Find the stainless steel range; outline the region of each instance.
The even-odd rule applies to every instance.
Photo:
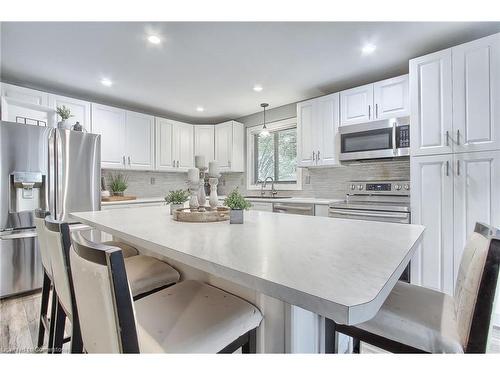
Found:
[[[410,181],[353,181],[348,184],[346,191],[346,199],[341,202],[332,202],[329,206],[329,217],[349,219],[387,222],[407,224],[411,223],[410,204]],[[400,279],[407,282],[410,282],[410,266],[408,266],[402,274]]]
[[[351,181],[346,188],[346,199],[342,202],[332,202],[329,206],[329,216],[331,217],[352,219],[378,221],[410,224],[410,181]]]

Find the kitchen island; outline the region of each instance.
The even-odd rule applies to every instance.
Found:
[[[184,223],[174,221],[169,213],[169,208],[164,206],[122,209],[104,211],[73,213],[73,218],[110,234],[169,261],[173,266],[181,268],[182,277],[190,278],[190,271],[183,272],[182,266],[203,272],[207,281],[250,300],[263,310],[264,320],[259,337],[260,351],[286,351],[286,339],[276,345],[265,342],[276,335],[276,326],[286,323],[286,312],[281,323],[276,313],[277,302],[298,306],[321,316],[327,317],[341,324],[357,324],[370,319],[376,314],[415,252],[424,230],[422,226],[279,214],[253,211],[245,212],[245,223],[241,225],[231,225],[227,222],[211,223]],[[237,286],[226,288],[224,281]],[[274,305],[268,314],[265,308]]]

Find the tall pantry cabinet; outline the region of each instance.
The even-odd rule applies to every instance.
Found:
[[[412,282],[453,294],[457,274],[466,240],[473,231],[475,222],[479,221],[500,227],[500,33],[412,60],[410,64],[411,158],[411,175],[412,191],[411,200],[412,222],[426,226],[423,239],[419,249],[411,264]]]

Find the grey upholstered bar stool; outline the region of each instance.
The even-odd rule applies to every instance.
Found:
[[[142,352],[171,353],[223,353],[232,352],[241,347],[244,353],[256,352],[256,330],[262,319],[260,311],[254,306],[244,300],[209,285],[193,280],[180,282],[171,287],[152,294],[134,302],[129,291],[125,264],[122,251],[118,248],[90,242],[77,233],[73,233],[70,257],[77,306],[79,313],[84,348],[89,353],[137,353]]]
[[[486,351],[500,264],[500,230],[484,224],[476,223],[474,232],[469,239],[463,252],[453,297],[438,291],[402,282],[398,282],[378,313],[372,320],[356,326],[337,325],[331,320],[326,320],[327,348],[331,353],[336,351],[336,331],[354,337],[354,352],[359,352],[359,343],[362,341],[392,352],[401,353],[482,353]]]
[[[49,216],[45,218],[44,235],[52,271],[55,293],[57,300],[55,314],[53,347],[55,352],[60,352],[64,341],[64,333],[66,316],[72,324],[71,347],[71,353],[82,353],[82,346],[79,325],[78,313],[74,297],[71,270],[69,261],[70,235],[70,227],[68,223],[56,221]],[[124,247],[129,257],[125,258],[125,267],[135,277],[130,280],[130,285],[134,298],[144,296],[173,284],[179,280],[180,275],[176,270],[166,263],[151,257],[140,255],[133,255],[133,251],[126,245],[120,243],[120,248]]]

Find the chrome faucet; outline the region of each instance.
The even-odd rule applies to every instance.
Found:
[[[271,194],[273,197],[276,196],[278,192],[274,189],[274,180],[272,177],[268,176],[262,183],[261,188],[261,196],[263,196],[265,195],[264,188],[266,187],[268,179],[269,180],[270,180],[272,184],[271,189]]]

